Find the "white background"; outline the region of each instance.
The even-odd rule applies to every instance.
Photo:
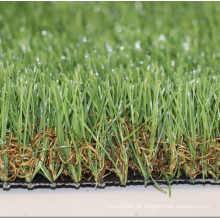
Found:
[[[147,216],[151,217],[155,216],[159,217],[180,216],[188,217],[199,216],[207,217],[216,216],[214,217],[220,216],[220,207],[219,203],[220,197],[220,186],[216,185],[206,184],[205,186],[201,185],[193,185],[173,184],[171,187],[172,191],[172,195],[170,199],[168,194],[164,194],[151,185],[146,187],[139,185],[122,187],[118,186],[107,186],[103,189],[99,188],[97,189],[90,187],[76,189],[74,188],[59,188],[52,190],[49,188],[40,188],[32,190],[28,190],[25,188],[11,188],[8,192],[0,188],[0,216],[3,217],[50,217],[85,217],[87,216],[94,217],[98,216],[103,217],[139,217]],[[168,205],[176,206],[177,205],[197,205],[209,205],[211,208],[167,208]],[[133,205],[134,208],[107,208],[106,205]],[[140,206],[144,207],[144,205],[158,205],[164,205],[160,208],[155,209],[151,208],[140,208]],[[161,185],[167,192],[169,188],[165,185]]]

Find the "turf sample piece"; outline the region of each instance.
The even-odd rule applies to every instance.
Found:
[[[179,178],[183,173],[192,180],[202,173],[203,181],[210,174],[218,182],[219,177],[220,153],[219,125],[220,115],[219,103],[220,85],[219,72],[220,62],[220,53],[218,45],[220,41],[220,2],[214,2],[9,2],[0,2],[0,169],[0,179],[5,182],[13,181],[17,178],[24,178],[26,182],[31,183],[36,175],[41,174],[51,183],[68,175],[76,183],[86,176],[93,177],[97,185],[102,185],[104,178],[112,172],[119,178],[122,185],[126,184],[129,169],[142,174],[146,185],[150,178],[162,192],[164,192],[156,182],[157,178],[165,178],[169,184],[173,178]]]

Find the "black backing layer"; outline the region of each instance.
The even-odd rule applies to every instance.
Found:
[[[11,187],[9,186],[25,186],[29,188],[33,188],[36,186],[46,186],[54,188],[57,186],[65,187],[68,186],[72,186],[77,188],[81,186],[88,186],[93,187],[97,184],[93,178],[88,181],[87,180],[83,178],[79,183],[75,183],[70,177],[65,177],[65,181],[64,181],[59,177],[56,182],[52,183],[50,182],[41,175],[37,174],[31,183],[26,183],[25,179],[17,178],[12,182],[4,182],[0,181],[0,188],[2,185],[4,189],[7,189]],[[215,179],[211,176],[206,177],[204,182],[202,176],[203,175],[198,175],[193,181],[183,174],[180,178],[173,179],[171,183],[200,183],[202,184],[207,183],[211,183],[218,184]],[[144,179],[142,175],[141,177],[141,174],[136,172],[134,176],[134,171],[130,170],[128,172],[127,185],[134,184],[144,184]],[[111,173],[103,179],[103,184],[99,185],[103,187],[109,185],[121,185],[120,180],[114,173]],[[158,184],[167,184],[167,183],[166,179],[154,179],[156,180]],[[153,183],[154,182],[150,179],[149,178],[148,183],[149,184]]]

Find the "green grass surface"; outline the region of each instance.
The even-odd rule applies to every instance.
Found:
[[[25,178],[29,183],[38,172],[52,182],[62,175],[69,175],[76,183],[87,173],[94,177],[97,183],[101,184],[102,180],[110,171],[116,173],[122,184],[126,184],[128,167],[143,174],[146,184],[148,179],[166,178],[168,183],[175,177],[180,177],[183,171],[189,178],[194,179],[198,174],[202,174],[204,179],[210,173],[218,182],[220,159],[219,134],[220,112],[220,81],[219,77],[220,57],[220,2],[9,2],[0,2],[0,149],[0,177],[2,181],[13,181],[15,177]]]

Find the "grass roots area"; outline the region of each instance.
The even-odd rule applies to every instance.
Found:
[[[121,184],[126,185],[128,168],[140,173],[147,182],[150,177],[163,192],[157,182],[157,178],[165,178],[169,183],[174,178],[180,178],[183,173],[193,180],[197,175],[202,174],[204,180],[210,174],[217,182],[220,174],[220,127],[220,80],[219,76],[220,64],[220,2],[6,2],[0,2],[0,180],[5,181],[12,181],[16,178],[23,178],[30,183],[38,172],[53,183],[58,177],[68,175],[77,183],[88,173],[99,184],[111,171],[120,178]]]

